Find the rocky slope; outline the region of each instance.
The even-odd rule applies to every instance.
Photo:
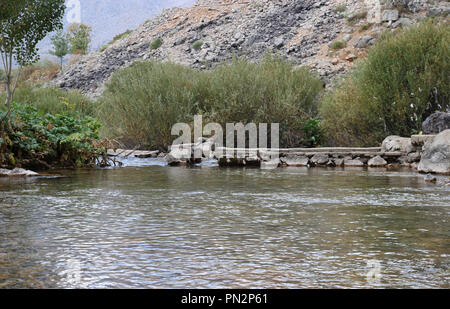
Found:
[[[100,95],[108,79],[117,70],[139,60],[155,59],[164,61],[168,60],[198,68],[206,68],[230,59],[235,55],[243,55],[256,60],[267,51],[276,51],[300,65],[308,65],[318,71],[325,80],[329,80],[338,74],[347,71],[357,58],[365,56],[367,47],[373,44],[379,34],[386,29],[410,25],[429,15],[447,15],[449,11],[449,1],[415,0],[387,0],[383,6],[379,0],[199,0],[194,6],[187,8],[174,8],[165,10],[159,15],[141,26],[128,36],[116,42],[103,51],[97,51],[83,57],[68,67],[52,83],[64,89],[78,89],[93,97]],[[151,49],[152,42],[159,38],[163,39],[163,44],[157,49]],[[346,42],[344,48],[336,49],[331,43],[337,41]]]

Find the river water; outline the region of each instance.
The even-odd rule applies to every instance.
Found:
[[[212,164],[197,168],[168,168],[160,160],[127,161],[126,167],[118,169],[59,171],[65,177],[22,180],[0,180],[0,288],[322,288],[385,288],[450,288],[450,187],[424,183],[423,176],[412,172],[358,169],[323,169],[289,168],[273,170],[247,169],[222,169]]]

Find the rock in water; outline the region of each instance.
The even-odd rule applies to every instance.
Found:
[[[387,165],[388,164],[386,160],[379,156],[377,156],[368,161],[368,166],[371,167],[383,167]]]
[[[344,166],[349,167],[363,167],[364,165],[364,163],[357,159],[353,159],[355,160],[344,160]]]
[[[12,170],[4,169],[0,169],[0,177],[34,177],[39,176],[39,174],[35,172],[27,170],[20,168],[16,168]]]
[[[309,162],[309,158],[305,156],[289,155],[280,159],[280,160],[288,166],[295,166],[299,167],[299,166],[303,167],[307,166]]]
[[[424,179],[425,182],[434,183],[438,182],[437,181],[437,178],[433,176],[430,174],[428,174]]]
[[[266,161],[262,161],[261,164],[261,169],[274,169],[278,168],[281,162],[280,159],[272,159],[274,160]]]
[[[181,146],[177,147],[173,147],[170,152],[165,158],[165,159],[169,166],[174,166],[185,165],[187,162],[191,157],[191,149],[189,148],[184,148]]]
[[[389,136],[383,141],[382,146],[382,152],[407,152],[408,147],[411,143],[411,138],[407,138],[396,136]]]
[[[450,129],[442,132],[435,137],[434,141],[430,144],[425,145],[425,149],[418,167],[419,172],[428,173],[446,174],[450,174]]]
[[[324,166],[328,163],[329,159],[329,156],[326,154],[316,154],[311,158],[311,162],[316,165],[320,166]]]
[[[422,125],[422,129],[424,134],[438,134],[443,131],[449,129],[450,129],[450,113],[446,113],[440,112],[439,113],[435,113],[431,115],[424,121]]]

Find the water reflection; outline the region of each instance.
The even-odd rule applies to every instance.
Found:
[[[276,170],[240,169],[222,169],[212,166],[197,168],[168,168],[157,164],[141,167],[130,164],[124,169],[62,171],[70,177],[54,179],[41,179],[30,182],[0,182],[0,287],[38,287],[126,288],[131,287],[160,288],[294,288],[317,287],[449,287],[449,222],[450,188],[425,184],[422,176],[408,172],[395,172],[340,169],[336,170],[292,168]],[[380,280],[367,281],[368,261],[380,261]]]

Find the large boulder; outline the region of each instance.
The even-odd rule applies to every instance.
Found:
[[[418,167],[419,172],[428,173],[446,174],[450,174],[450,129],[442,132],[435,137],[433,142],[425,145],[424,152]]]
[[[309,158],[306,156],[290,155],[285,156],[287,157],[282,157],[280,161],[284,163],[288,166],[302,166],[300,167],[308,166],[309,162]]]
[[[369,35],[366,35],[361,37],[355,41],[354,46],[356,48],[366,48],[374,44],[376,39]]]
[[[385,22],[391,22],[395,21],[399,19],[399,11],[395,9],[391,10],[386,10],[382,12],[382,21]]]
[[[368,166],[371,167],[384,167],[389,163],[380,156],[376,156],[368,161]]]
[[[396,136],[388,136],[383,142],[381,151],[384,152],[403,152],[407,153],[411,144],[411,138],[408,138]]]
[[[324,166],[328,163],[329,159],[329,156],[326,154],[316,154],[311,158],[311,162],[315,165],[320,166]]]
[[[431,115],[424,121],[422,125],[422,129],[424,134],[437,134],[445,130],[450,129],[450,113],[439,112]]]

